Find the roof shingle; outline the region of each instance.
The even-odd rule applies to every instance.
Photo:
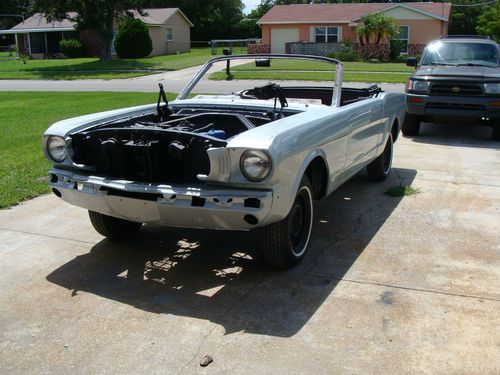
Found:
[[[451,7],[451,3],[443,3],[421,2],[419,3],[352,3],[330,4],[306,4],[276,5],[263,16],[258,22],[259,24],[276,23],[297,23],[302,22],[306,23],[315,22],[350,22],[367,14],[385,9],[396,7],[400,5],[430,14],[448,21]]]

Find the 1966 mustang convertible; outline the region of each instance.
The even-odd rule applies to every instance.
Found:
[[[212,59],[196,74],[174,101],[168,103],[161,84],[158,103],[83,116],[58,122],[52,125],[43,135],[43,150],[53,166],[49,173],[49,184],[57,196],[70,203],[87,209],[94,228],[101,234],[110,238],[121,239],[139,230],[144,223],[181,227],[233,230],[250,230],[261,227],[263,240],[262,251],[269,264],[282,268],[293,267],[304,257],[309,244],[313,222],[314,201],[325,197],[366,166],[370,180],[381,181],[387,177],[391,169],[393,143],[397,138],[405,115],[404,94],[383,92],[377,85],[361,89],[341,88],[342,65],[339,61],[323,57],[296,55],[248,55],[244,56],[226,56]],[[332,73],[331,87],[290,85],[291,80],[277,82],[238,80],[209,81],[207,75],[216,74],[235,73],[267,78],[277,71],[286,75],[292,60],[316,72],[324,69],[315,67],[324,64]],[[226,89],[227,94],[194,94],[194,92],[222,92]],[[238,84],[243,88],[234,90]]]

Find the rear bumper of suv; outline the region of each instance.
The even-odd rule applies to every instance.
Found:
[[[470,97],[444,96],[422,95],[407,93],[406,98],[406,103],[407,113],[422,116],[441,116],[456,117],[472,119],[480,119],[484,118],[495,119],[500,119],[500,97]]]

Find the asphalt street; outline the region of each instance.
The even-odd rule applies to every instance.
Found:
[[[500,164],[500,144],[490,140],[490,129],[455,125],[439,126],[424,124],[421,136],[397,140],[392,175],[382,183],[370,183],[363,171],[317,206],[310,251],[302,264],[287,273],[267,268],[259,252],[259,233],[194,231],[145,226],[134,240],[122,243],[106,240],[92,229],[85,210],[67,204],[51,194],[0,212],[0,374],[108,374],[432,374],[500,374],[500,366]],[[402,183],[420,189],[415,196],[394,198],[383,194],[388,188]],[[215,359],[204,369],[198,363],[206,353]]]
[[[0,91],[107,91],[128,92],[132,91],[145,92],[158,92],[158,83],[162,83],[165,87],[166,91],[179,93],[181,91],[197,71],[200,67],[193,67],[185,69],[140,77],[124,79],[104,80],[99,79],[79,80],[0,80]],[[223,94],[241,90],[242,86],[241,81],[234,80],[230,81],[216,81],[205,79],[200,82],[196,87],[195,93],[206,93]],[[285,81],[288,86],[325,86],[326,82],[306,81]],[[404,84],[381,84],[382,88],[387,91],[391,91],[404,92]],[[245,80],[245,85],[250,88],[261,86],[267,83],[270,80]],[[346,83],[345,87],[366,87],[368,83]],[[273,82],[279,83],[280,81],[274,80]]]

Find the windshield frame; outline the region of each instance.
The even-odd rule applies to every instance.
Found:
[[[332,102],[331,106],[340,107],[341,97],[343,64],[338,60],[321,56],[286,54],[253,54],[249,55],[233,55],[217,57],[211,59],[204,65],[200,69],[179,94],[175,100],[181,100],[186,99],[193,89],[198,83],[212,67],[215,63],[223,61],[239,60],[244,59],[250,60],[263,59],[288,59],[308,60],[324,62],[332,64],[335,66],[335,80],[333,80],[333,89]]]

